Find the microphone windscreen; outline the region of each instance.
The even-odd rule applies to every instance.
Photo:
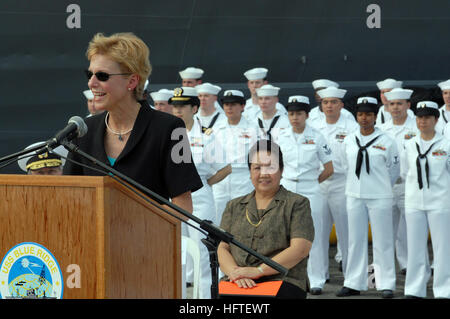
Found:
[[[78,130],[77,131],[77,137],[81,137],[85,135],[87,133],[88,129],[87,125],[86,124],[83,119],[79,116],[74,116],[69,119],[68,124],[73,123],[77,126]]]

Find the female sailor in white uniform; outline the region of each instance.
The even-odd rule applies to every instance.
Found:
[[[328,269],[328,259],[329,229],[324,229],[323,215],[324,211],[324,198],[320,190],[319,184],[333,174],[333,166],[331,158],[331,150],[328,146],[326,140],[320,132],[305,123],[310,109],[308,96],[290,96],[286,106],[291,127],[283,131],[277,139],[285,159],[285,163],[281,183],[285,188],[308,198],[310,203],[315,232],[314,239],[310,253],[307,268],[312,294],[317,295],[321,293],[326,280]],[[320,172],[321,164],[325,168]]]
[[[438,104],[428,101],[417,102],[417,126],[421,134],[405,143],[406,155],[405,165],[407,169],[405,197],[405,214],[407,227],[408,255],[407,270],[405,284],[405,296],[420,298],[426,297],[427,285],[431,273],[428,256],[428,235],[430,230],[433,252],[434,269],[433,280],[433,292],[435,298],[450,298],[450,198],[447,193],[450,188],[450,141],[434,130],[439,117]]]
[[[231,171],[230,167],[221,163],[216,163],[213,159],[207,158],[211,153],[208,148],[214,146],[214,136],[203,134],[202,130],[202,126],[199,119],[194,119],[194,115],[197,111],[200,103],[195,88],[187,87],[174,89],[174,95],[168,102],[173,105],[173,114],[182,119],[185,123],[193,160],[203,184],[202,188],[192,193],[193,213],[197,218],[210,220],[215,224],[219,223],[216,219],[214,199],[211,186],[226,177]],[[186,227],[188,236],[196,241],[200,249],[200,266],[201,270],[200,279],[200,287],[199,292],[200,298],[210,298],[211,277],[209,255],[207,248],[201,241],[203,234],[190,227]]]
[[[257,140],[258,134],[258,127],[250,123],[242,114],[245,104],[244,94],[240,91],[236,90],[226,90],[221,100],[222,106],[227,119],[214,128],[214,132],[215,140],[220,150],[224,150],[223,154],[216,154],[222,162],[230,164],[232,168],[232,173],[219,183],[213,185],[213,191],[217,210],[216,215],[216,220],[220,221],[227,202],[237,197],[246,195],[252,191],[254,187],[251,181],[247,163],[247,155],[250,149]]]
[[[368,290],[368,223],[370,219],[372,236],[373,252],[373,260],[377,290],[382,290],[382,298],[392,298],[396,283],[392,213],[392,200],[393,196],[392,187],[400,174],[400,162],[396,144],[394,140],[380,130],[374,127],[377,113],[377,99],[370,97],[363,97],[358,99],[357,106],[357,119],[360,129],[349,135],[344,141],[344,151],[348,169],[347,174],[346,189],[348,221],[348,260],[345,275],[344,287],[337,293],[338,297],[357,295],[363,290]]]

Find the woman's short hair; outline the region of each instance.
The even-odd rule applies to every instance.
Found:
[[[260,139],[262,140],[259,140],[253,145],[249,151],[247,158],[248,166],[249,170],[251,167],[251,162],[255,154],[261,151],[262,151],[275,155],[278,160],[278,163],[280,171],[283,171],[284,166],[283,159],[283,155],[279,146],[279,145],[274,142],[270,140]]]
[[[139,100],[143,98],[143,94],[145,83],[151,73],[152,69],[149,58],[150,51],[147,45],[142,40],[132,33],[117,33],[107,36],[101,33],[97,33],[89,43],[86,55],[89,61],[91,60],[94,55],[98,54],[107,56],[119,64],[123,73],[131,73],[138,74],[140,78],[139,83],[135,89],[134,92],[136,99]]]

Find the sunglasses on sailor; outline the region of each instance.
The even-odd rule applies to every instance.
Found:
[[[88,70],[85,70],[85,73],[88,80],[90,80],[93,75],[95,75],[98,80],[103,82],[108,81],[110,76],[117,75],[130,75],[133,73],[120,73],[110,74],[101,71],[94,73]]]

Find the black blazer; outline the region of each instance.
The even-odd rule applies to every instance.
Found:
[[[116,160],[113,168],[163,197],[169,199],[188,191],[194,192],[203,186],[190,153],[190,148],[184,123],[181,119],[160,111],[153,110],[146,101],[139,101],[142,105],[135,122],[132,132],[122,152]],[[83,151],[104,163],[110,165],[104,146],[104,137],[106,130],[105,120],[106,112],[84,119],[89,129],[86,135],[73,141]],[[64,175],[82,175],[99,176],[106,175],[73,163],[67,160],[64,167]],[[172,149],[175,145],[175,150],[183,149],[189,152],[188,160],[180,163],[173,162]],[[68,158],[90,166],[94,166],[91,162],[74,153],[70,153]],[[174,139],[170,138],[175,129],[183,133],[181,139],[179,134],[174,134]]]

